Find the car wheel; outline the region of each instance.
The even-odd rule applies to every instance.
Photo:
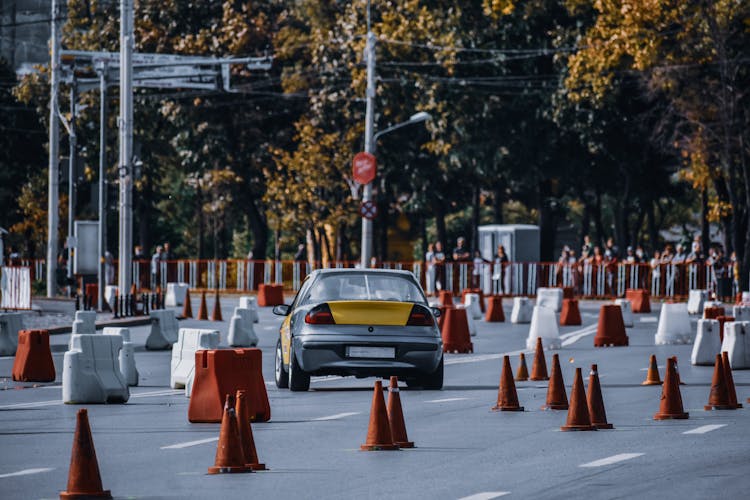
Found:
[[[444,365],[442,357],[437,368],[433,373],[422,375],[414,379],[407,380],[407,386],[412,387],[420,387],[426,390],[440,390],[443,388],[444,372]]]
[[[290,354],[288,385],[290,390],[295,392],[300,391],[308,391],[310,384],[310,375],[304,372],[300,367],[298,363],[293,349],[291,349]]]
[[[289,387],[289,376],[288,371],[284,368],[283,358],[282,347],[280,339],[277,341],[275,359],[275,382],[277,387],[280,388],[285,389]]]

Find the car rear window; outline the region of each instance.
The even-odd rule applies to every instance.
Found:
[[[425,303],[425,298],[419,287],[411,280],[405,277],[383,274],[331,274],[319,277],[310,289],[305,298],[305,303],[344,300],[363,300],[412,302]]]

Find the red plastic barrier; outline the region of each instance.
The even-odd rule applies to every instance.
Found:
[[[260,284],[258,290],[258,299],[257,297],[258,306],[264,307],[280,305],[284,304],[283,289],[283,285],[267,284]]]
[[[485,322],[505,322],[505,317],[502,305],[502,296],[498,295],[493,295],[488,298],[488,302],[487,311],[485,317]]]
[[[705,307],[703,313],[704,319],[717,319],[721,316],[725,316],[725,308],[718,306],[718,307],[715,306],[711,307]]]
[[[18,346],[12,371],[12,378],[14,381],[35,382],[51,382],[55,380],[56,374],[51,352],[49,340],[49,332],[46,330],[22,330],[18,332]]]
[[[648,290],[642,289],[627,289],[626,292],[625,298],[631,302],[633,313],[651,313],[649,294]]]
[[[201,350],[195,353],[195,376],[188,411],[188,421],[195,423],[200,422],[217,423],[221,421],[223,414],[224,401],[227,394],[234,395],[238,389],[247,391],[249,413],[254,422],[270,421],[271,411],[262,372],[261,350],[254,348],[244,349]]]
[[[581,325],[582,321],[577,300],[575,299],[564,298],[563,300],[562,309],[560,317],[560,326],[568,326]]]
[[[626,334],[620,305],[606,304],[601,306],[598,322],[597,331],[594,340],[594,347],[613,346],[628,346],[629,342],[628,336]]]

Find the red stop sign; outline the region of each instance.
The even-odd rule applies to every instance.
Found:
[[[368,184],[374,180],[376,175],[376,160],[373,154],[365,152],[360,152],[355,155],[352,162],[353,176],[354,180],[360,184],[364,185]]]

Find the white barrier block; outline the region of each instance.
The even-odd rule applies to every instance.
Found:
[[[118,358],[120,370],[128,386],[138,386],[139,374],[136,367],[134,353],[134,345],[131,341],[129,329],[120,327],[106,327],[102,330],[104,335],[112,335],[121,337],[123,342]]]
[[[245,309],[250,309],[253,315],[252,317],[254,323],[259,323],[259,319],[257,302],[255,297],[245,296],[241,296],[239,299],[239,307]]]
[[[122,346],[122,337],[113,335],[83,334],[72,334],[72,349],[64,353],[62,385],[62,394],[63,402],[76,404],[85,403],[123,403],[129,400],[129,390],[126,382],[120,370],[118,356]]]
[[[165,307],[171,307],[182,306],[186,297],[189,284],[185,283],[167,283],[167,290],[165,296]]]
[[[544,349],[561,349],[561,340],[559,335],[558,322],[557,316],[552,308],[538,305],[534,307],[526,345],[527,349],[534,349],[536,346],[536,339],[541,337]]]
[[[253,315],[252,310],[238,307],[234,309],[234,313],[230,321],[227,340],[229,345],[233,347],[255,347],[258,343],[258,338],[254,331],[253,322]]]
[[[626,327],[634,327],[634,317],[632,311],[632,306],[630,300],[622,298],[619,298],[614,301],[615,305],[619,305],[621,309],[624,325]]]
[[[185,387],[188,378],[195,368],[195,353],[199,350],[203,350],[218,349],[220,339],[218,330],[180,328],[177,341],[172,347],[170,387],[176,389]]]
[[[719,332],[719,322],[714,319],[699,319],[697,325],[697,333],[691,355],[691,363],[694,365],[700,365],[713,366],[715,363],[715,356],[721,352],[721,346],[722,342]]]
[[[23,313],[0,313],[0,356],[13,356],[16,354],[18,339],[18,332],[24,328],[23,321]]]
[[[746,369],[750,368],[750,322],[744,321],[742,322],[733,322],[725,323],[724,338],[721,347],[721,351],[727,351],[731,369]]]
[[[750,306],[737,305],[733,306],[733,310],[732,315],[735,319],[734,320],[738,322],[746,321],[750,321]]]
[[[536,305],[553,309],[557,313],[561,313],[563,298],[563,290],[560,288],[546,288],[542,287],[537,289],[537,294]]]
[[[661,309],[655,341],[655,345],[672,344],[687,344],[691,343],[693,339],[692,330],[686,304],[684,303],[664,303]]]
[[[511,315],[511,323],[520,324],[530,323],[532,317],[533,307],[530,300],[526,297],[513,297],[513,305]]]
[[[104,298],[107,303],[113,312],[116,306],[115,301],[118,295],[118,287],[115,285],[107,285],[105,288]]]
[[[469,311],[469,307],[463,304],[459,304],[455,307],[458,309],[462,309],[466,310],[466,314],[469,332],[472,337],[477,335],[477,330],[476,323]]]
[[[467,315],[471,316],[472,320],[480,320],[483,316],[481,310],[480,298],[479,294],[473,293],[469,293],[465,295],[464,302],[465,307],[467,311]]]
[[[75,311],[75,318],[72,327],[72,334],[92,334],[96,333],[96,311]]]
[[[151,325],[150,334],[146,341],[145,348],[151,350],[163,350],[168,348],[177,341],[179,327],[174,310],[168,309],[161,309],[150,311]]]
[[[705,290],[690,290],[687,305],[687,309],[688,313],[693,315],[698,314],[702,314],[704,305],[708,299],[708,292]]]
[[[745,291],[741,292],[741,303],[744,305],[750,305],[750,291]]]

